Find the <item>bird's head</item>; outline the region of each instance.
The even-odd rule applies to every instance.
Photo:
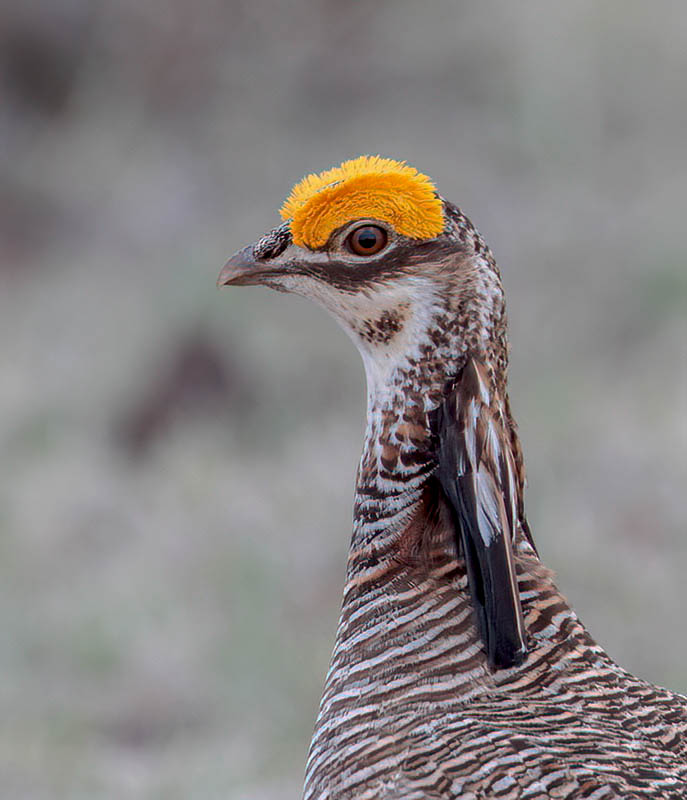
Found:
[[[285,222],[230,258],[219,276],[218,286],[258,284],[311,298],[327,309],[353,339],[363,356],[371,395],[397,382],[393,376],[424,373],[425,388],[441,387],[452,379],[467,353],[482,355],[494,368],[494,374],[505,381],[506,352],[504,299],[500,276],[490,252],[471,223],[458,208],[440,197],[430,179],[405,163],[379,157],[363,156],[317,175],[309,175],[296,185],[280,211]]]

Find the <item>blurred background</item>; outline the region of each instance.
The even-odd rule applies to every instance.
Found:
[[[687,249],[684,200],[687,189],[687,5],[667,0],[586,0],[573,4],[388,0],[373,4],[312,0],[28,1],[0,6],[0,793],[8,798],[224,798],[278,800],[300,796],[303,766],[335,631],[350,529],[354,477],[364,424],[364,377],[358,354],[334,323],[304,301],[258,289],[215,291],[215,278],[227,256],[277,223],[279,205],[298,178],[364,152],[402,158],[434,177],[442,194],[466,209],[495,251],[508,291],[512,339],[511,396],[528,461],[528,513],[541,553],[593,634],[623,666],[654,682],[687,691],[686,573],[687,563]]]

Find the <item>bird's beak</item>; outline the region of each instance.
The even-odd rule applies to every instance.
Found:
[[[217,282],[217,288],[232,285],[246,285],[259,284],[268,272],[272,271],[255,261],[253,254],[253,245],[249,245],[236,253],[229,259],[220,272]]]

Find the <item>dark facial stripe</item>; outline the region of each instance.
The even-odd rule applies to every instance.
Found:
[[[446,260],[450,255],[459,255],[463,252],[456,242],[442,235],[436,239],[420,242],[409,240],[399,241],[391,251],[385,251],[378,256],[367,259],[350,260],[340,257],[331,258],[323,252],[321,261],[313,260],[304,265],[295,260],[289,264],[289,271],[296,274],[302,274],[330,284],[340,291],[352,293],[413,273],[419,265]]]

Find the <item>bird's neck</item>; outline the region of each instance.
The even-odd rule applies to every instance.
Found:
[[[353,532],[348,564],[348,579],[357,579],[366,572],[392,562],[402,555],[404,534],[414,517],[420,512],[435,466],[433,437],[428,410],[418,399],[399,392],[378,405],[373,403],[369,410],[364,446],[358,469],[355,494]]]
[[[436,347],[433,358],[397,369],[382,388],[373,387],[368,396],[367,428],[356,481],[353,528],[344,593],[342,621],[357,618],[355,611],[375,595],[385,598],[378,611],[394,618],[407,586],[424,587],[423,591],[442,591],[447,581],[460,602],[470,603],[470,594],[463,560],[459,552],[455,524],[435,474],[437,463],[437,443],[433,412],[440,406],[466,362],[475,353],[448,345]],[[506,436],[504,446],[509,447],[521,463],[517,433],[510,417],[504,379],[502,386]],[[529,556],[537,557],[525,534],[524,512],[514,532],[516,551],[521,548]],[[524,475],[516,476],[518,510],[522,513],[522,487]],[[342,625],[336,638],[347,637],[355,626]],[[480,357],[488,360],[490,354],[482,353]]]
[[[388,371],[383,382],[377,381],[378,373],[370,369],[366,360],[368,383],[368,408],[365,438],[356,481],[353,533],[348,563],[347,579],[357,579],[360,574],[389,562],[403,560],[410,547],[415,552],[421,543],[411,541],[421,521],[426,529],[430,518],[438,512],[437,497],[440,493],[434,477],[437,460],[433,412],[445,401],[468,358],[477,357],[493,365],[493,353],[470,351],[462,341],[439,340],[430,333],[427,343],[418,348],[421,357],[407,359]],[[515,427],[511,424],[505,385],[505,371],[502,379],[504,406],[508,420],[508,431],[512,438],[507,445],[519,449]],[[451,558],[455,558],[455,540],[443,543]],[[446,330],[447,321],[440,318],[436,330]],[[499,373],[493,367],[488,371],[499,379]]]
[[[420,512],[435,469],[435,444],[430,413],[439,406],[450,384],[466,359],[460,348],[449,341],[432,345],[429,341],[417,348],[417,354],[386,366],[383,375],[379,363],[361,348],[366,369],[368,390],[367,423],[363,449],[358,469],[355,494],[353,534],[348,564],[348,579],[355,582],[364,573],[393,562],[403,554],[405,534],[413,518]],[[440,319],[434,327],[440,330],[443,323]],[[433,358],[426,357],[433,347]]]
[[[458,575],[465,572],[465,563],[459,555],[455,527],[436,477],[437,449],[434,413],[452,392],[468,359],[475,358],[486,364],[493,394],[503,400],[509,440],[504,446],[517,446],[517,437],[511,424],[506,393],[507,347],[505,336],[505,311],[501,301],[486,318],[482,313],[483,297],[490,293],[482,285],[466,296],[448,292],[436,295],[426,286],[420,302],[408,305],[401,329],[389,343],[357,338],[366,369],[368,390],[367,428],[357,476],[352,540],[349,553],[341,623],[337,636],[338,642],[356,634],[357,608],[362,608],[377,595],[381,600],[377,613],[388,616],[387,634],[393,629],[393,617],[404,604],[405,586],[422,587],[422,593],[442,592],[449,583],[457,602],[470,604],[468,583]],[[494,303],[502,296],[493,290]]]
[[[405,296],[391,286],[384,291],[384,307],[377,298],[373,309],[365,295],[359,297],[355,325],[343,325],[361,352],[366,372],[368,393],[366,434],[357,477],[352,544],[348,564],[349,579],[386,558],[392,558],[409,544],[403,536],[427,496],[436,462],[431,413],[441,405],[470,357],[486,362],[494,394],[501,396],[515,447],[519,446],[510,419],[506,389],[508,354],[505,307],[498,270],[487,248],[481,253],[472,253],[468,261],[470,268],[463,270],[459,292],[447,277],[442,282],[416,278],[412,296]],[[391,327],[380,324],[392,318],[396,324]]]

